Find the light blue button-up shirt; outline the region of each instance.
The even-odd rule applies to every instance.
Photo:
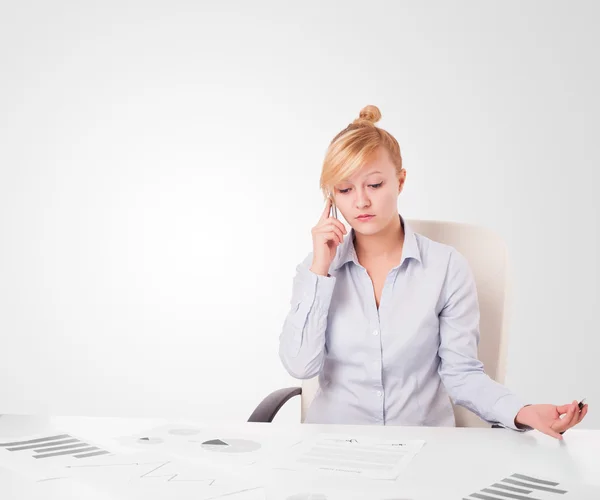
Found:
[[[449,397],[457,404],[466,407],[487,422],[516,430],[514,419],[524,403],[508,389],[485,374],[477,355],[479,336],[479,306],[474,278],[465,257],[451,246],[439,243],[417,233],[400,217],[405,233],[401,262],[388,273],[377,309],[371,280],[364,267],[359,264],[353,242],[354,230],[350,232],[338,248],[327,277],[310,272],[312,253],[299,265],[293,283],[291,306],[280,335],[279,354],[285,368],[294,378],[307,379],[318,375],[320,388],[307,411],[305,423],[455,426],[454,412]]]

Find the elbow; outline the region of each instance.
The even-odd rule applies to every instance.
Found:
[[[480,385],[481,379],[483,372],[482,368],[469,366],[458,369],[455,367],[446,367],[439,370],[439,374],[449,396],[455,404],[463,405],[468,402],[473,391],[477,391]]]
[[[297,356],[292,356],[280,348],[279,356],[284,367],[290,376],[296,379],[303,380],[314,378],[320,373],[323,365],[324,359],[323,353],[318,353],[315,355],[310,357],[304,356],[300,352]]]

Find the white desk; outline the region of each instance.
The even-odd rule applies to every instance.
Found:
[[[234,424],[219,424],[177,420],[177,424],[185,423],[200,426],[243,431],[259,438],[279,431],[299,440],[322,432],[373,436],[384,439],[425,440],[426,444],[404,472],[394,481],[353,479],[341,480],[321,475],[312,476],[290,471],[273,470],[265,478],[266,499],[271,500],[269,484],[288,484],[291,491],[309,484],[314,488],[343,488],[356,492],[364,492],[364,498],[369,500],[410,498],[414,500],[435,498],[439,500],[455,498],[450,492],[459,491],[475,477],[496,477],[511,468],[516,472],[524,472],[572,484],[586,483],[600,487],[600,431],[572,429],[566,433],[564,441],[560,442],[537,432],[519,433],[502,429],[435,428],[360,426],[295,425],[246,423]],[[71,417],[45,417],[2,415],[0,419],[0,439],[36,434],[58,428],[92,439],[129,435],[168,423],[166,419],[122,419]],[[3,500],[44,498],[45,500],[78,498],[107,500],[107,496],[76,488],[60,480],[33,484],[0,467],[0,496]],[[236,499],[233,495],[225,500]]]

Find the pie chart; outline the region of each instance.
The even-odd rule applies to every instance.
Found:
[[[160,444],[164,442],[161,438],[147,437],[143,437],[138,440],[139,443],[146,444]]]
[[[201,447],[206,450],[214,452],[227,453],[232,453],[236,454],[241,453],[245,453],[255,451],[261,448],[260,443],[253,441],[241,439],[227,439],[215,439],[202,442]]]

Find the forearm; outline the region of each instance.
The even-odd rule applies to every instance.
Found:
[[[279,340],[279,356],[288,373],[294,377],[300,379],[312,378],[320,372],[325,354],[325,344],[328,312],[335,283],[335,278],[321,275],[314,273],[308,268],[299,268],[299,272],[294,281],[294,288],[290,311],[286,317]]]
[[[453,402],[468,409],[490,424],[498,424],[516,430],[520,430],[515,421],[516,415],[525,404],[514,394],[509,389],[493,380],[483,371],[483,367],[474,362],[473,366],[465,367],[459,371],[454,367],[450,370],[439,370],[445,387]]]

